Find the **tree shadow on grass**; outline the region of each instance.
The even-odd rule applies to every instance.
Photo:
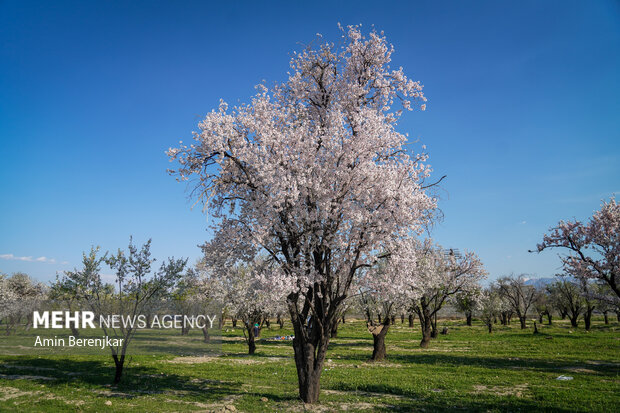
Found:
[[[111,360],[107,362],[100,359],[41,359],[37,357],[20,357],[0,365],[0,373],[11,379],[23,379],[33,382],[43,384],[50,389],[72,386],[86,386],[103,387],[94,393],[107,397],[133,398],[145,394],[152,394],[169,393],[173,391],[181,391],[185,394],[190,395],[198,401],[217,401],[228,395],[238,393],[240,386],[240,382],[211,380],[203,380],[199,378],[161,372],[155,367],[149,367],[138,364],[130,363],[125,369],[121,382],[117,385],[111,385],[114,374],[114,366]]]
[[[414,365],[431,365],[466,366],[490,368],[495,369],[523,369],[556,373],[560,371],[578,367],[582,367],[579,362],[571,361],[559,361],[523,358],[518,359],[468,356],[461,356],[445,354],[431,354],[417,353],[415,354],[388,354],[388,361],[393,362]],[[587,364],[587,368],[596,372],[596,374],[608,376],[617,376],[620,372],[620,364],[610,363],[602,360],[599,364]],[[347,355],[340,358],[346,359]]]
[[[263,396],[274,402],[297,402],[299,398],[296,391],[284,395],[276,389],[243,387],[243,380],[220,380],[164,372],[159,366],[145,366],[140,364],[142,359],[135,364],[131,363],[125,369],[121,383],[115,386],[111,384],[114,374],[114,366],[111,360],[109,362],[93,357],[84,357],[80,360],[59,358],[53,359],[20,356],[9,359],[0,359],[0,378],[12,380],[26,380],[31,383],[45,385],[52,393],[56,389],[60,392],[72,387],[87,388],[94,396],[103,398],[134,399],[148,395],[167,394],[177,394],[193,402],[208,403],[228,403],[238,397],[254,397],[258,400]]]
[[[343,382],[330,386],[330,389],[346,392],[351,392],[351,396],[366,396],[375,399],[379,397],[383,400],[373,407],[373,411],[401,411],[405,412],[420,411],[442,412],[451,411],[471,411],[475,412],[504,411],[538,411],[571,412],[575,410],[545,407],[541,406],[540,402],[532,399],[513,396],[501,396],[490,394],[467,394],[456,396],[454,394],[444,395],[440,392],[429,395],[428,393],[404,391],[400,388],[383,384],[358,385],[354,386]]]

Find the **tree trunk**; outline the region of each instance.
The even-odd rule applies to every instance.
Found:
[[[473,313],[469,312],[467,313],[466,314],[466,322],[467,326],[472,326],[472,314]]]
[[[279,325],[280,329],[283,329],[284,325],[284,320],[279,314],[277,317],[277,322]]]
[[[607,326],[609,324],[608,313],[609,312],[605,311],[603,312],[604,318],[604,322]]]
[[[594,307],[591,307],[587,308],[584,314],[584,318],[585,326],[586,331],[590,331],[591,325],[591,318]]]
[[[252,327],[248,335],[248,349],[249,355],[253,355],[255,353],[256,347],[254,334],[253,329]]]
[[[122,375],[125,358],[124,354],[119,357],[118,355],[114,354],[113,357],[115,364],[115,375],[113,383],[116,384],[120,383],[120,382]]]
[[[507,315],[507,314],[502,312],[501,315],[501,323],[502,325],[506,325],[508,324]]]
[[[344,325],[345,321],[345,316],[343,313],[341,320],[341,321]]]
[[[390,326],[390,323],[385,323],[379,328],[375,328],[375,330],[371,332],[373,336],[373,348],[372,361],[383,361],[386,356],[385,337],[387,333]]]
[[[572,327],[578,327],[578,321],[579,313],[575,314],[570,317],[570,322]]]
[[[390,320],[392,325],[394,325],[395,324],[396,316],[394,315],[392,315]]]
[[[491,334],[493,329],[493,324],[490,320],[488,323],[487,321],[487,325],[489,334]]]
[[[269,318],[266,318],[264,321],[265,324],[267,328],[270,328],[270,322]]]
[[[521,329],[526,329],[526,317],[524,316],[519,316],[520,325]]]
[[[414,327],[414,321],[415,317],[413,313],[410,313],[408,316],[409,327],[412,328]]]
[[[567,311],[565,310],[561,310],[560,315],[561,315],[561,319],[564,320],[566,319],[567,315]]]
[[[543,322],[543,313],[540,313],[539,316],[539,324],[542,324]]]
[[[548,321],[548,325],[552,325],[552,315],[549,311],[547,314]]]
[[[207,343],[211,342],[210,341],[210,337],[207,326],[203,326],[202,330],[204,338],[204,342]]]
[[[334,324],[331,329],[330,338],[337,338],[338,331],[338,327],[339,323],[334,323]]]
[[[435,313],[435,315],[431,317],[431,338],[437,338],[438,334],[437,323],[437,313]]]
[[[237,320],[238,321],[236,318],[232,318],[232,327],[235,328],[236,328],[237,324]]]
[[[330,314],[321,313],[321,318],[315,321],[314,319],[307,320],[307,314],[304,310],[300,312],[297,306],[299,296],[291,293],[287,298],[287,304],[294,332],[293,347],[298,380],[300,399],[305,403],[314,403],[319,401],[320,380],[329,342],[329,334],[334,323],[339,321],[334,317],[339,308],[334,308]],[[325,305],[320,300],[316,304]]]
[[[618,322],[620,322],[620,311],[616,311],[617,319]]]
[[[420,348],[428,348],[429,343],[431,339],[432,321],[432,317],[429,309],[424,298],[421,298],[421,309],[419,309],[418,314],[422,331],[422,340],[420,344]]]

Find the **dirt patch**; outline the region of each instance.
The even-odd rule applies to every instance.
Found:
[[[11,387],[4,387],[6,386],[0,387],[1,396],[0,397],[0,401],[4,401],[25,396],[31,397],[39,395],[44,392],[36,391],[23,391],[19,389]]]
[[[511,386],[493,386],[489,387],[485,385],[473,385],[474,391],[471,393],[478,394],[491,394],[499,396],[513,396],[521,398],[526,397],[526,393],[529,387],[529,386],[526,382],[525,384],[521,384],[510,387]]]
[[[188,364],[211,363],[215,362],[218,363],[229,363],[245,365],[258,364],[264,364],[270,362],[280,362],[290,360],[293,358],[272,356],[274,357],[262,357],[258,359],[246,357],[234,358],[227,358],[208,356],[200,356],[198,357],[186,356],[184,357],[177,357],[166,362],[180,364]]]
[[[344,395],[352,395],[364,397],[386,398],[404,400],[413,400],[413,399],[405,396],[386,393],[374,392],[369,392],[357,390],[351,391],[329,390],[321,390],[321,392],[325,394]]]
[[[598,372],[594,370],[585,368],[575,367],[571,367],[563,369],[565,370],[577,373],[597,374]]]

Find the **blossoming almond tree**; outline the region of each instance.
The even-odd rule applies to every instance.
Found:
[[[373,352],[371,360],[376,361],[383,361],[386,357],[385,338],[392,323],[392,318],[408,304],[407,289],[402,276],[404,272],[395,270],[390,264],[390,258],[388,257],[370,270],[364,271],[358,282],[359,287],[358,305],[367,317],[367,327],[373,338]]]
[[[607,283],[620,298],[620,207],[613,196],[609,202],[603,202],[601,209],[595,212],[586,224],[579,221],[560,221],[557,227],[552,228],[549,234],[544,235],[542,243],[537,245],[538,253],[548,248],[563,248],[569,251],[568,255],[561,257],[566,272],[581,279],[599,279]]]
[[[254,354],[256,349],[255,341],[257,337],[253,327],[257,324],[259,332],[268,316],[275,313],[286,299],[286,293],[291,288],[283,288],[282,284],[272,282],[272,271],[278,272],[278,268],[271,268],[269,262],[258,259],[246,264],[239,264],[229,268],[213,268],[210,281],[215,291],[215,297],[226,306],[230,314],[242,322],[245,340],[248,345],[248,351],[250,355]]]
[[[468,252],[462,254],[451,250],[447,251],[438,246],[432,244],[431,240],[420,241],[412,238],[402,241],[390,257],[391,262],[390,267],[401,274],[402,287],[410,299],[410,305],[419,318],[422,331],[422,340],[420,344],[421,348],[427,348],[431,338],[437,336],[436,315],[448,298],[458,293],[472,293],[480,289],[479,282],[486,277],[486,273],[480,260],[474,253]]]
[[[331,331],[357,272],[374,261],[378,246],[387,238],[420,230],[430,217],[435,202],[425,193],[424,182],[430,172],[426,155],[412,155],[406,146],[407,137],[395,129],[402,109],[411,109],[413,101],[425,102],[421,84],[408,79],[402,69],[392,70],[389,66],[393,50],[381,33],[372,32],[366,39],[358,27],[349,27],[340,45],[326,43],[314,48],[308,47],[293,58],[288,80],[269,89],[262,85],[250,103],[230,109],[224,102],[201,122],[193,144],[169,150],[169,156],[180,164],[175,172],[181,180],[194,178],[194,193],[201,198],[218,223],[213,243],[223,250],[221,256],[234,255],[236,260],[253,256],[259,251],[268,253],[281,270],[272,274],[271,278],[284,277],[291,281],[286,301],[295,334],[293,343],[301,399],[305,402],[318,402],[320,379]]]

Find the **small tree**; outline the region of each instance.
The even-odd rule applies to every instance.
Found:
[[[551,325],[552,321],[552,307],[551,303],[550,296],[546,289],[540,289],[537,293],[534,302],[534,309],[538,315],[539,323],[542,324],[543,322],[543,317],[547,316],[548,320],[548,324]]]
[[[497,283],[500,293],[508,302],[513,310],[519,318],[521,329],[526,329],[526,319],[528,311],[536,298],[537,292],[533,286],[525,284],[525,280],[524,275],[505,277],[498,280]]]
[[[153,273],[151,267],[155,259],[151,258],[150,247],[151,243],[150,239],[139,249],[135,246],[131,238],[127,253],[119,249],[115,255],[108,256],[108,254],[98,257],[99,248],[91,248],[89,254],[83,253],[83,265],[82,269],[66,272],[61,282],[73,291],[85,305],[97,314],[121,314],[133,318],[142,313],[152,299],[157,297],[160,292],[169,291],[180,277],[187,260],[170,258],[162,264],[159,270]],[[121,338],[119,345],[113,345],[109,347],[115,364],[114,384],[118,384],[121,380],[127,349],[137,329],[137,324],[131,323],[123,324],[118,328],[101,326],[106,336]],[[101,267],[104,263],[109,265],[116,273],[115,285],[103,283],[100,272]]]
[[[596,285],[589,280],[582,278],[579,282],[581,289],[581,295],[583,299],[584,307],[584,322],[586,331],[590,331],[591,327],[591,321],[592,315],[595,309],[598,302],[597,297]]]
[[[285,298],[283,289],[272,283],[268,277],[272,271],[278,271],[271,266],[267,260],[257,259],[246,264],[240,263],[228,269],[215,265],[211,269],[213,275],[212,279],[215,283],[218,298],[226,307],[234,317],[242,322],[245,340],[248,346],[248,352],[251,356],[256,351],[256,341],[265,322],[269,315],[277,310]],[[209,258],[209,249],[205,247],[206,255]],[[204,261],[208,263],[214,262],[208,258]]]
[[[468,326],[472,326],[472,321],[473,315],[479,305],[478,298],[479,300],[481,291],[477,289],[473,289],[470,291],[466,291],[460,292],[455,295],[454,304],[457,310],[458,311],[464,313],[466,318],[466,323]]]
[[[584,304],[580,286],[576,283],[570,280],[569,276],[563,275],[558,275],[555,282],[547,286],[547,289],[553,298],[561,304],[557,304],[565,309],[569,316],[572,327],[577,327],[579,317],[584,309]]]
[[[477,301],[481,319],[484,322],[488,329],[489,334],[493,332],[493,325],[494,321],[501,309],[501,298],[499,292],[494,288],[489,288],[481,291]]]

